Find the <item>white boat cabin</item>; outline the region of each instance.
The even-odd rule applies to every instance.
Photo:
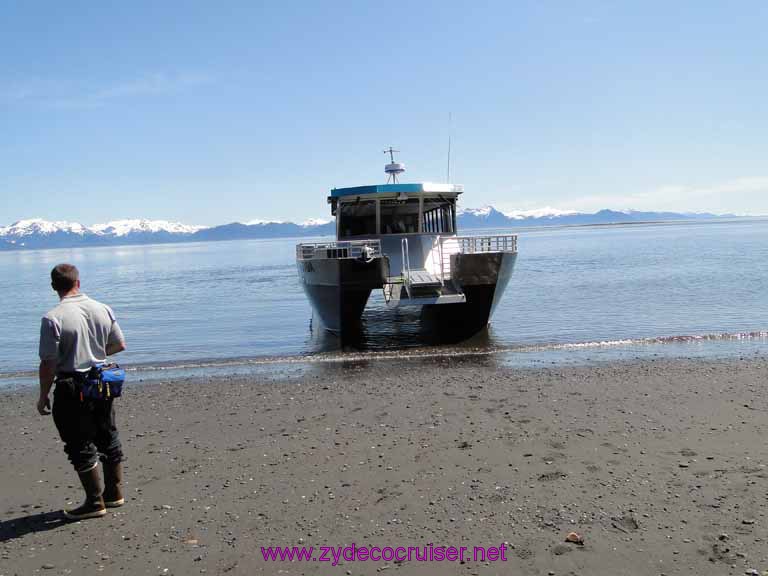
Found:
[[[457,200],[464,188],[460,185],[425,183],[413,184],[395,183],[389,184],[333,189],[328,199],[333,214],[336,218],[337,241],[380,240],[381,252],[389,257],[390,273],[392,277],[424,271],[435,281],[445,282],[450,273],[450,255],[459,251],[459,243],[449,239],[457,234],[456,224]]]

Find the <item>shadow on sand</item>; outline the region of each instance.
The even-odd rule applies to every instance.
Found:
[[[66,519],[61,511],[53,511],[18,517],[13,519],[0,521],[0,543],[2,543],[20,538],[32,533],[43,532],[59,528],[70,523],[70,521]]]

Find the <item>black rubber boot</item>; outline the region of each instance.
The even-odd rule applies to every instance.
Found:
[[[97,464],[88,471],[78,473],[82,485],[86,495],[85,501],[79,507],[69,510],[64,510],[64,516],[70,520],[79,520],[104,516],[107,512],[103,501],[101,484]]]
[[[103,495],[104,505],[108,508],[121,507],[125,502],[122,490],[122,464],[119,462],[115,464],[103,463],[105,489]]]

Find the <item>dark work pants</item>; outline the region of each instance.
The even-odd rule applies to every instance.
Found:
[[[89,400],[81,401],[79,387],[73,380],[57,380],[54,392],[53,418],[69,459],[77,472],[84,472],[95,466],[99,455],[104,463],[112,464],[120,462],[124,459],[115,421],[115,414],[112,399],[97,401]]]

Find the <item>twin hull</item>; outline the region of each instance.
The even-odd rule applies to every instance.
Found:
[[[332,258],[304,260],[297,263],[300,280],[313,308],[326,328],[331,331],[343,335],[356,333],[359,329],[361,316],[372,291],[383,288],[388,281],[390,267],[388,256],[384,255],[369,262],[351,258],[337,259]],[[465,303],[439,304],[427,304],[422,307],[422,319],[430,324],[430,328],[461,337],[470,336],[485,327],[499,302],[510,279],[517,256],[516,252],[486,252],[482,253],[461,253],[451,256],[452,284],[466,295]]]

